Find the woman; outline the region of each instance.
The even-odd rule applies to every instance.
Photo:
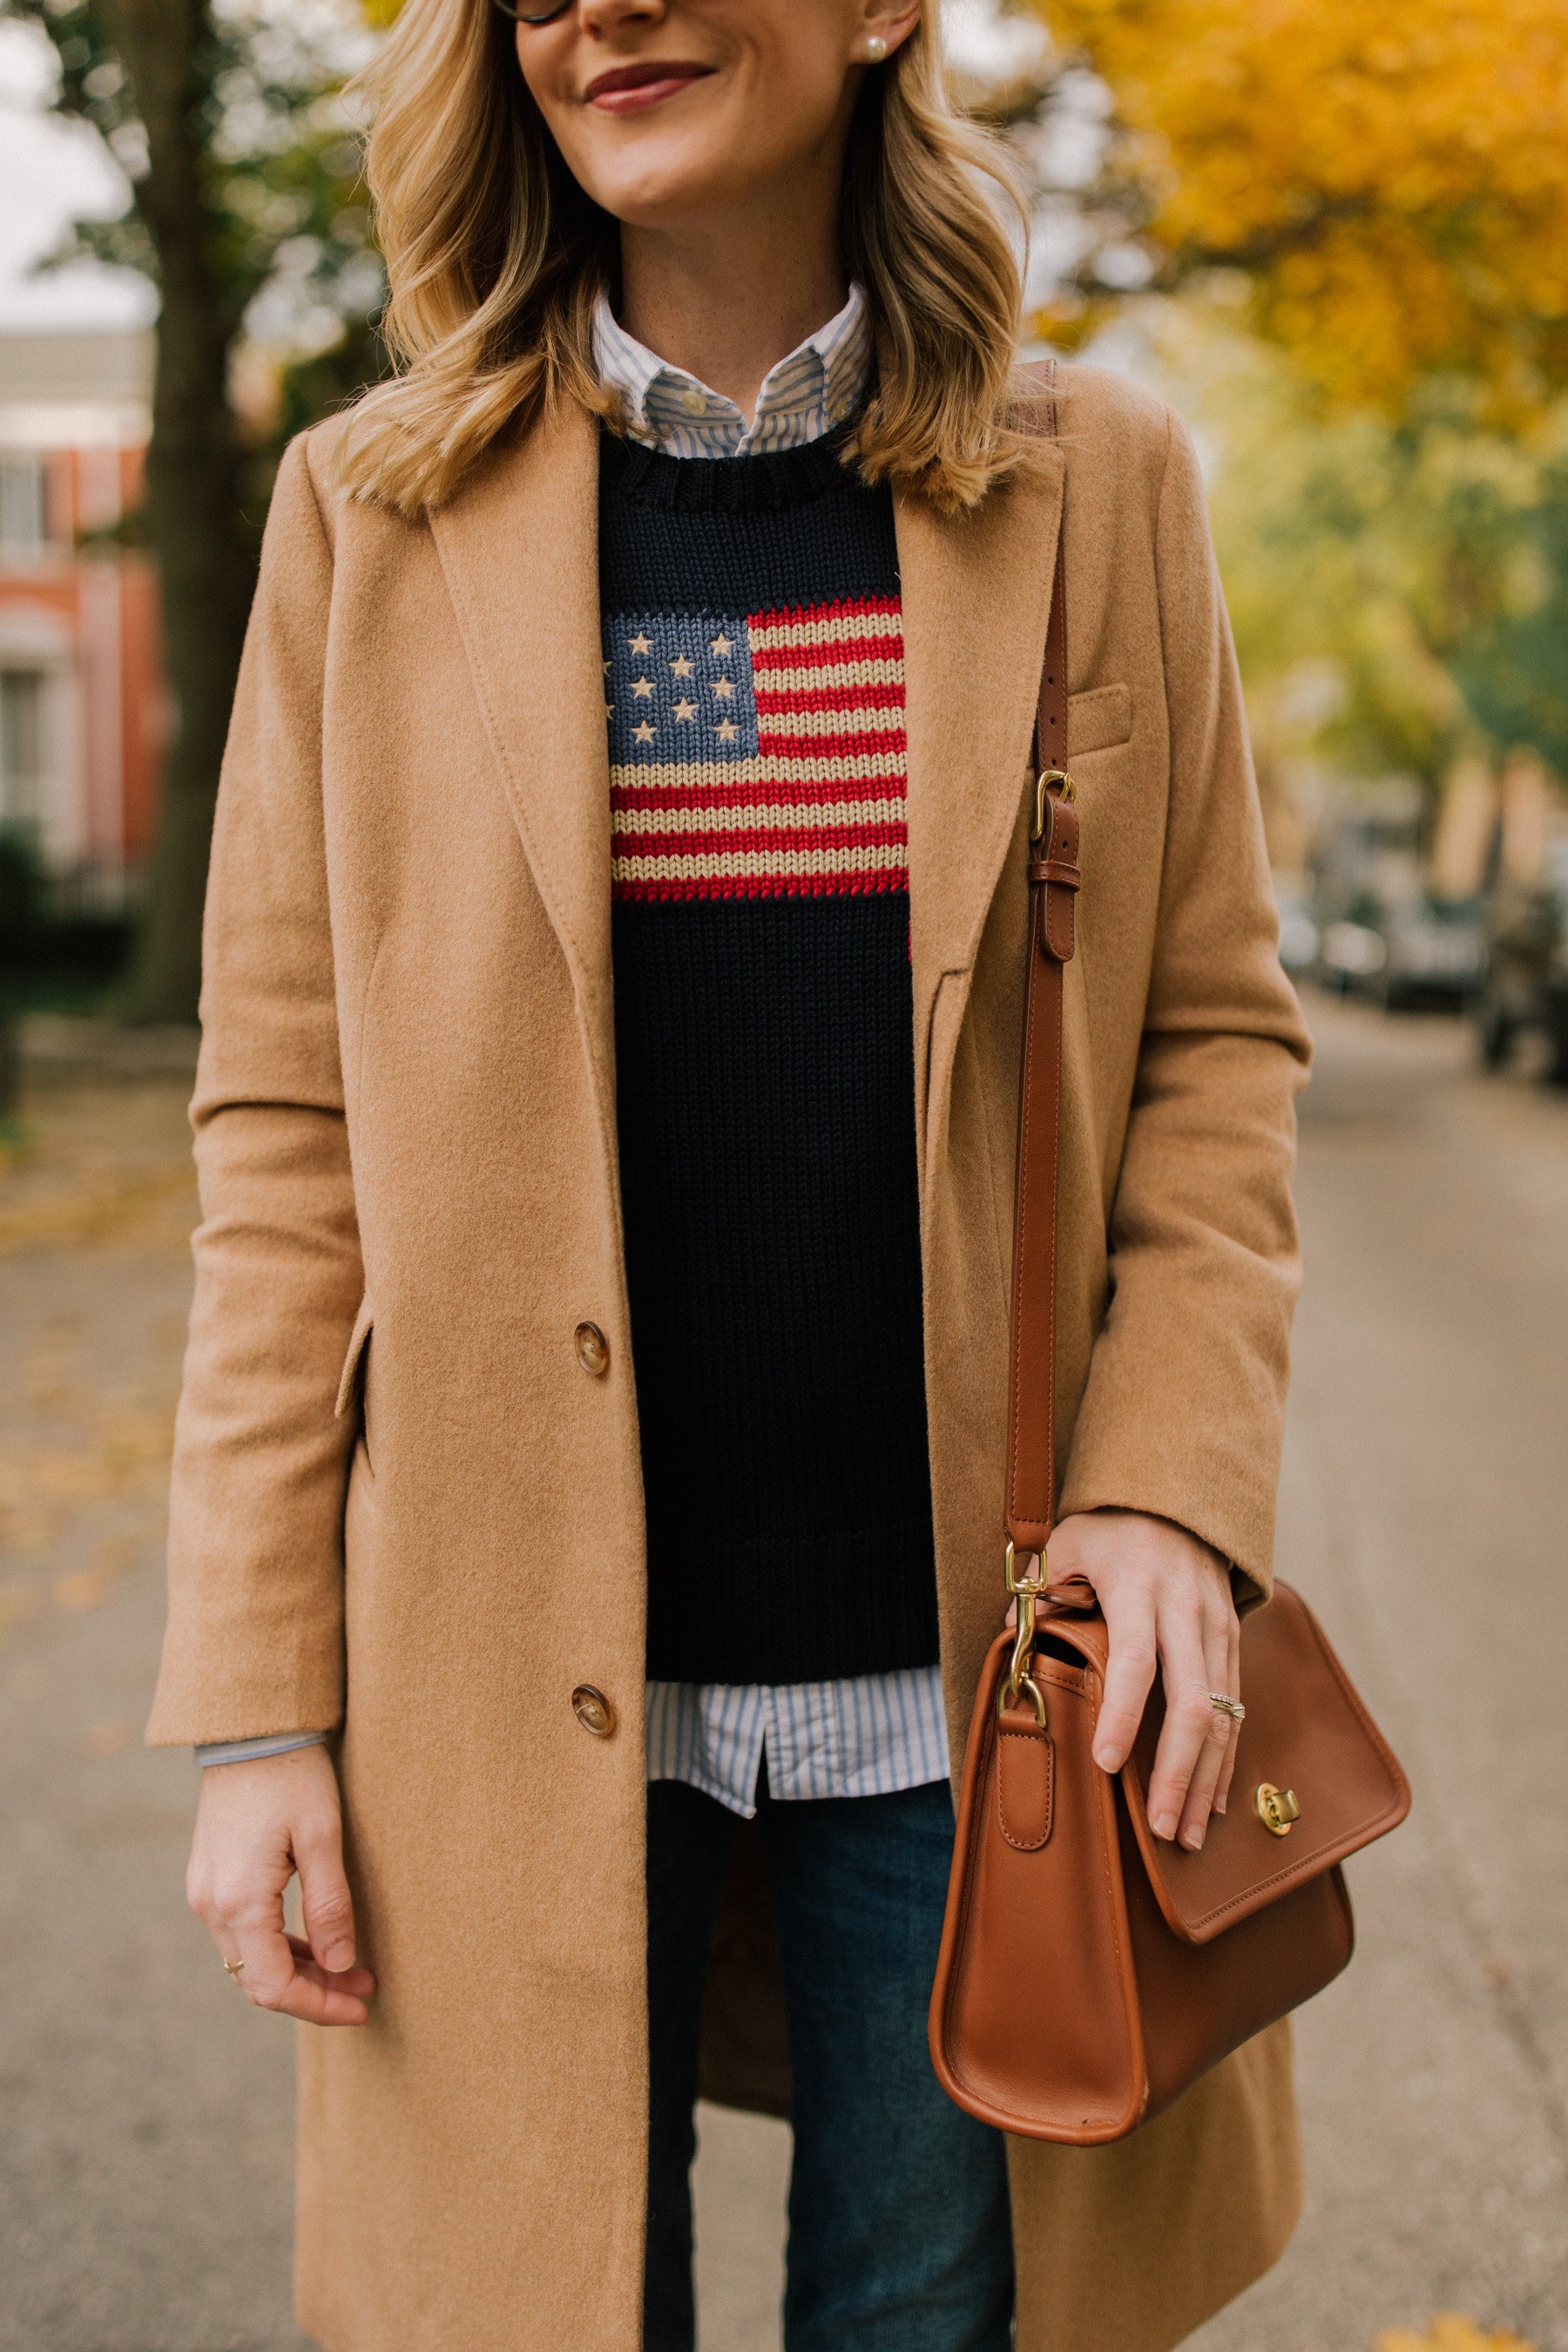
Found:
[[[1025,2347],[1169,2346],[1275,2258],[1297,2207],[1287,2038],[1263,2036],[1126,2145],[1089,2154],[1005,2143],[946,2105],[925,2061],[924,2030],[970,1696],[1003,1607],[999,1526],[1030,730],[1063,498],[1085,887],[1068,993],[1061,1205],[1059,1517],[1049,1571],[1093,1584],[1113,1645],[1098,1761],[1118,1768],[1158,1670],[1171,1707],[1150,1810],[1159,1833],[1197,1844],[1227,1785],[1237,1605],[1266,1596],[1295,1245],[1288,1176],[1306,1040],[1281,972],[1237,686],[1189,446],[1157,403],[1089,369],[1063,378],[1059,444],[1040,442],[1010,383],[1020,287],[981,179],[991,153],[944,110],[932,13],[910,0],[579,0],[503,21],[484,0],[407,0],[385,52],[372,155],[404,374],[289,449],[270,523],[215,835],[196,1129],[205,1214],[174,1487],[171,1626],[152,1738],[199,1743],[205,1771],[189,1891],[247,1997],[323,2029],[300,2039],[300,2312],[331,2352],[690,2345],[690,2116],[698,2084],[795,2122],[788,2346],[939,2348]],[[282,1890],[298,1869],[307,1938],[284,1937]]]

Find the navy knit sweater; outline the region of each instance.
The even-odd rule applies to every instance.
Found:
[[[658,1680],[782,1684],[924,1666],[939,1656],[925,1411],[914,1129],[900,604],[890,497],[859,487],[826,440],[792,453],[714,461],[673,458],[605,437],[601,472],[600,566],[613,810],[614,940],[620,1156],[649,1546],[648,1675]]]

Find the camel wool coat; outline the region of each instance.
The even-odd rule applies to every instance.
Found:
[[[333,1725],[361,1953],[380,1983],[365,2029],[300,2032],[298,2310],[328,2352],[635,2352],[639,2340],[646,2148],[644,1536],[634,1341],[622,1259],[612,1008],[610,814],[596,572],[596,426],[573,406],[489,454],[446,505],[411,523],[333,490],[328,426],[293,444],[279,477],[222,783],[210,885],[195,1129],[204,1220],[173,1480],[170,1623],[150,1739],[185,1744]],[[1026,769],[1065,482],[1073,764],[1083,817],[1078,950],[1066,973],[1058,1416],[1061,1512],[1123,1506],[1178,1521],[1233,1560],[1244,1601],[1267,1595],[1297,1245],[1289,1181],[1308,1039],[1282,971],[1238,687],[1191,445],[1168,410],[1119,378],[1072,368],[1041,470],[954,520],[900,498],[914,1040],[910,1088],[921,1188],[927,1390],[944,1684],[956,1765],[983,1654],[1002,1622],[1004,1423],[1019,1045],[1026,963]],[[1300,2184],[1287,2029],[1243,2048],[1152,2126],[1096,2152],[1011,2143],[1020,2352],[1163,2352],[1275,2261],[1296,2219]],[[776,2111],[788,2094],[766,1920],[748,1896],[744,1836],[709,2005],[709,2090]],[[609,1696],[614,1735],[589,1737],[571,1704],[583,1683]],[[584,1370],[574,1334],[587,1320],[608,1339],[608,1371]]]

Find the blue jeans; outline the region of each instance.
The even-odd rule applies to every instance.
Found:
[[[866,1799],[779,1802],[762,1793],[759,1809],[782,1952],[792,2070],[794,2143],[784,2320],[785,2352],[1005,2352],[1011,2340],[1013,2259],[1004,2138],[949,2103],[931,2072],[925,2031],[954,1829],[947,1782]],[[648,1788],[650,2133],[644,2352],[693,2352],[691,2187],[700,2009],[734,1816],[714,1800],[678,1781]]]

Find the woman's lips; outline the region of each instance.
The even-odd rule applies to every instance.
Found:
[[[689,61],[648,59],[603,73],[591,81],[585,92],[586,101],[599,110],[617,114],[643,110],[664,101],[715,70],[713,67]]]

